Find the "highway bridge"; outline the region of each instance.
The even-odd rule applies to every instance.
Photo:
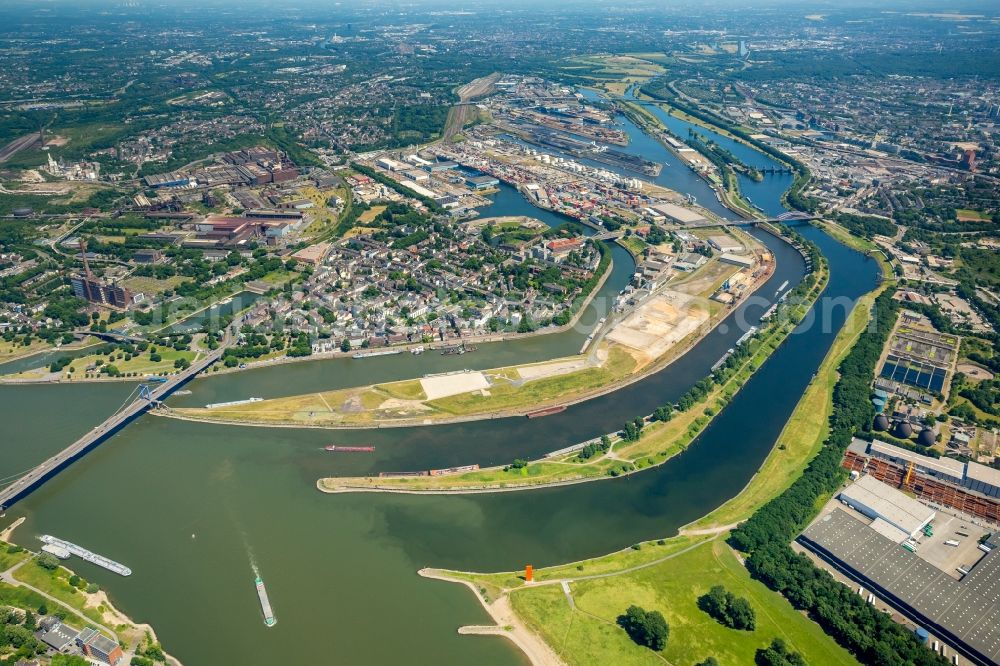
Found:
[[[220,347],[196,361],[180,374],[167,378],[160,378],[160,384],[144,383],[132,393],[139,394],[106,420],[61,451],[25,473],[0,492],[0,512],[27,495],[70,464],[123,428],[149,409],[157,404],[198,374],[208,368],[222,357],[231,336],[227,335],[226,339]]]

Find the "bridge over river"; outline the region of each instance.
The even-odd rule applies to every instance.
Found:
[[[25,473],[0,492],[0,512],[27,495],[91,449],[95,447],[126,426],[150,408],[160,402],[199,373],[205,370],[220,359],[231,341],[231,333],[227,335],[220,347],[197,360],[185,370],[154,387],[150,384],[143,384],[132,394],[137,396],[128,402],[106,420],[61,451]]]
[[[680,231],[695,228],[705,228],[723,226],[753,227],[762,224],[772,224],[802,221],[810,221],[820,219],[820,216],[813,215],[797,212],[789,212],[776,217],[761,219],[744,219],[715,221],[711,220],[679,226],[675,230]],[[624,237],[624,231],[603,231],[591,237],[595,240],[609,240]]]

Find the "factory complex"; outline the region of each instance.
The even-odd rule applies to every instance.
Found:
[[[952,508],[982,519],[1000,524],[1000,471],[973,461],[962,462],[946,457],[937,458],[886,443],[876,439],[870,442],[855,438],[847,449],[842,466],[854,474],[864,474],[911,494],[921,501]]]

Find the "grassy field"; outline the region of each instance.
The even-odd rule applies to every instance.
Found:
[[[815,624],[793,608],[788,601],[751,578],[734,553],[721,539],[716,539],[660,563],[625,575],[570,582],[570,590],[577,609],[572,609],[558,585],[521,588],[511,594],[511,602],[518,615],[569,663],[576,665],[633,664],[695,664],[713,655],[721,664],[752,664],[756,650],[769,644],[774,637],[781,637],[812,666],[856,663],[850,654],[840,647]],[[670,626],[670,636],[662,656],[634,644],[616,624],[614,619],[632,604],[662,612]],[[716,583],[749,600],[756,613],[757,625],[754,631],[739,631],[723,626],[698,608],[697,599]]]
[[[648,245],[646,242],[637,236],[633,235],[632,236],[624,237],[619,240],[619,243],[624,247],[635,257],[641,257],[643,252]]]
[[[15,553],[8,552],[11,545],[4,542],[0,541],[0,572],[5,571],[16,565],[29,557],[29,553],[22,551]]]
[[[158,363],[151,360],[151,352],[147,351],[136,355],[129,360],[125,360],[123,352],[117,352],[111,357],[100,354],[90,355],[74,359],[70,365],[63,369],[61,377],[65,380],[97,377],[100,372],[100,366],[88,373],[86,368],[93,366],[98,360],[102,360],[104,366],[113,365],[123,374],[134,373],[139,376],[150,374],[166,374],[176,372],[174,365],[175,361],[183,358],[193,363],[198,354],[192,351],[177,351],[171,348],[158,348],[157,353],[162,357]]]
[[[384,205],[376,205],[363,212],[358,218],[358,224],[363,226],[368,225],[375,221],[378,216],[388,207]]]
[[[956,209],[956,215],[960,218],[975,221],[982,221],[986,222],[991,220],[991,216],[986,212],[969,209]]]
[[[275,286],[279,286],[283,285],[289,281],[298,278],[299,273],[295,271],[291,271],[285,268],[281,268],[266,274],[259,281]]]
[[[87,594],[70,585],[68,581],[73,572],[59,566],[55,571],[50,571],[38,565],[34,561],[26,564],[13,573],[15,579],[41,590],[76,610],[89,619],[100,623],[104,622],[103,611],[96,606],[86,607]]]
[[[41,351],[49,347],[48,343],[37,339],[33,339],[28,346],[24,346],[20,341],[10,342],[0,339],[0,361],[3,361]]]
[[[132,291],[138,293],[142,293],[148,296],[157,296],[168,290],[174,289],[186,279],[182,276],[172,276],[162,280],[151,277],[143,276],[138,276],[129,278],[123,282],[123,285]]]

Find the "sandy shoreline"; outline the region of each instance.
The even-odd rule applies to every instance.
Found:
[[[496,624],[492,625],[476,625],[459,627],[457,631],[461,634],[486,635],[496,635],[505,637],[514,643],[527,657],[533,666],[564,666],[565,662],[556,654],[548,644],[526,626],[518,617],[511,606],[508,594],[502,594],[491,603],[486,601],[472,582],[452,577],[437,569],[424,568],[418,571],[419,575],[426,578],[461,584],[470,589],[485,610]]]

